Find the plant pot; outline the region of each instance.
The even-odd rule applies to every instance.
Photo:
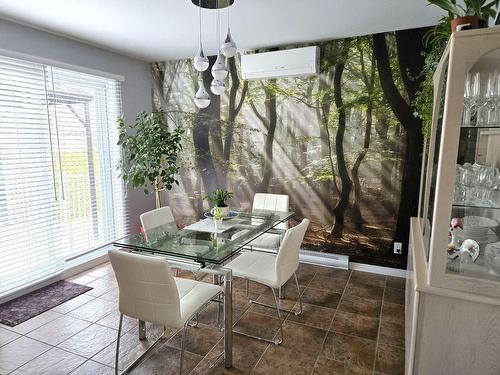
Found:
[[[451,31],[453,32],[457,31],[457,27],[461,25],[468,24],[469,24],[471,29],[477,28],[479,23],[479,18],[476,16],[467,16],[463,17],[459,17],[455,18],[451,21]]]

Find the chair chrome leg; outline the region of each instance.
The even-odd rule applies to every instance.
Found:
[[[189,325],[192,327],[197,327],[199,322],[199,313],[196,313],[194,317],[194,321],[195,322]],[[189,321],[192,322],[193,320],[193,319],[191,320]]]
[[[298,315],[302,314],[303,310],[302,300],[301,293],[299,285],[298,280],[296,273],[294,273],[295,284],[296,284],[298,296],[298,300],[300,309],[299,312],[296,312],[293,314]]]
[[[119,356],[120,340],[122,328],[123,318],[123,314],[120,314],[118,331],[116,348],[115,363],[115,374],[118,375],[119,373]]]
[[[278,295],[279,299],[285,299],[285,287],[284,285],[279,288],[278,289]]]
[[[279,325],[280,339],[277,341],[274,343],[278,345],[282,343],[283,339],[283,335],[282,322],[278,299],[275,290],[272,288],[271,288],[275,302],[277,315],[278,317]]]
[[[185,347],[185,342],[188,324],[186,323],[184,326],[182,334],[181,343],[180,361],[179,368],[179,375],[182,375],[183,371],[183,363]]]

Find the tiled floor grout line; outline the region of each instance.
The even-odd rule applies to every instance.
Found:
[[[320,350],[313,366],[311,370],[311,374],[313,374],[320,356],[324,348],[324,346],[331,328],[333,323],[339,307],[344,297],[345,293],[350,281],[352,274],[352,270],[349,270],[350,272],[340,298],[337,305],[329,326],[327,330],[321,346]]]
[[[10,329],[8,330],[17,334],[20,336],[6,344],[5,345],[9,344],[23,337],[42,343],[42,344],[50,346],[49,348],[33,358],[17,367],[7,374],[10,374],[16,371],[28,363],[38,358],[52,349],[56,348],[85,359],[85,360],[82,364],[91,359],[92,357],[89,358],[65,349],[61,348],[58,346],[92,325],[92,324],[96,324],[103,327],[114,329],[114,328],[104,326],[95,322],[90,321],[85,319],[75,317],[69,314],[70,312],[83,306],[93,301],[99,297],[89,295],[92,299],[84,303],[65,313],[55,312],[62,315],[54,319],[44,323],[37,327],[23,334]],[[56,345],[50,344],[33,337],[29,336],[29,334],[38,329],[53,322],[54,320],[58,319],[63,316],[67,316],[84,321],[91,324],[88,327],[84,328],[70,336],[69,336],[64,340]],[[53,311],[51,308],[27,320],[33,319],[42,314],[49,311]],[[113,312],[108,313],[103,318],[113,313]],[[75,371],[79,366],[70,372]],[[133,328],[126,332],[126,333],[130,332]],[[85,293],[80,294],[85,296]],[[70,301],[70,300],[63,302],[64,303]],[[97,280],[101,278],[96,278]],[[116,339],[113,341],[116,342]],[[101,349],[104,350],[105,348]]]
[[[93,361],[108,368],[112,368],[109,365],[93,358],[109,348],[110,345],[116,344],[116,337],[107,345],[96,353],[89,357],[78,354],[68,349],[57,346],[77,335],[84,330],[93,326],[98,326],[117,331],[111,322],[107,325],[98,322],[117,312],[112,310],[95,321],[71,315],[73,311],[83,307],[88,304],[97,300],[105,302],[112,302],[116,304],[117,300],[105,299],[101,297],[114,289],[112,288],[98,296],[83,294],[91,297],[91,299],[68,311],[64,312],[55,311],[59,316],[40,325],[22,334],[6,327],[1,327],[19,336],[3,345],[2,347],[16,341],[24,337],[30,339],[48,346],[48,348],[41,353],[15,368],[9,374],[16,371],[20,368],[42,356],[52,349],[56,348],[60,350],[82,358],[83,362],[69,372],[73,373],[90,361]],[[50,344],[36,338],[28,336],[32,332],[52,323],[56,320],[67,316],[90,324],[67,337],[60,343],[56,345]],[[328,336],[330,332],[334,333],[333,325],[341,304],[346,297],[346,292],[352,280],[353,275],[353,271],[349,269],[349,273],[332,317],[329,323],[324,337],[310,373],[314,373]],[[302,296],[307,289],[319,290],[339,294],[336,290],[325,288],[310,286],[316,276],[321,276],[342,279],[341,277],[332,276],[327,273],[321,273],[317,270],[312,270],[315,272],[303,272],[304,276],[310,277],[308,281],[300,285],[300,295]],[[379,348],[379,342],[382,320],[382,313],[384,306],[385,297],[387,290],[387,276],[385,279],[379,313],[379,319],[375,344],[374,360],[372,366],[372,373],[374,373],[377,361],[377,352]],[[240,314],[238,319],[233,322],[233,327],[249,312],[262,316],[269,316],[269,314],[253,310],[251,304],[244,309],[238,308]],[[312,324],[305,322],[294,321],[289,319],[292,314],[286,314],[282,319],[282,324],[290,323],[310,328],[323,329]],[[251,369],[250,373],[254,373],[272,344],[268,344]],[[200,361],[190,372],[194,371],[208,354],[212,352],[224,338],[220,338],[207,352]],[[108,274],[98,277],[87,275],[94,278],[93,282],[100,280],[111,281],[112,277]],[[339,332],[344,335],[357,338],[364,338],[356,334]],[[174,347],[168,343],[178,334],[174,333],[163,345]],[[328,308],[325,306],[319,305],[312,303],[306,303],[319,308]],[[199,323],[203,327],[212,328],[212,324]],[[133,326],[122,334],[127,334],[134,330],[135,326]],[[258,294],[257,300],[265,294],[264,292]],[[362,286],[371,283],[361,281]],[[297,306],[298,300],[293,305],[292,309]],[[81,276],[85,276],[85,271],[82,271]],[[404,290],[404,288],[392,288],[399,290]],[[397,305],[404,306],[404,304],[394,303]],[[399,348],[399,345],[390,345]],[[54,311],[50,308],[48,311]]]
[[[260,362],[270,346],[271,345],[275,345],[270,343],[266,346],[266,347],[263,352],[259,358],[256,362],[249,374],[251,375],[254,371]],[[304,285],[304,290],[303,293],[302,291],[300,295],[301,297],[308,286],[317,273],[317,270],[313,275],[313,277],[309,281],[305,287]],[[300,288],[300,282],[299,284],[299,290]],[[283,323],[284,325],[284,320]],[[298,279],[298,276],[297,277]],[[277,332],[276,333],[277,335]]]
[[[377,338],[375,348],[375,353],[374,357],[373,364],[372,372],[375,373],[376,366],[377,360],[377,355],[379,340],[381,326],[382,322],[382,318],[383,308],[384,302],[387,283],[387,277],[386,277],[383,294],[382,293],[382,298],[379,317],[379,322],[377,334]]]

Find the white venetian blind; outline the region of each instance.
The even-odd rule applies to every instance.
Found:
[[[125,190],[116,168],[121,149],[117,146],[118,132],[116,121],[121,112],[120,82],[116,80],[0,56],[0,237],[2,244],[0,248],[0,296],[62,271],[67,260],[107,243],[127,232]]]

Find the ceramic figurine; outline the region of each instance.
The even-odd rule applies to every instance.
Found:
[[[452,247],[456,249],[458,246],[457,240],[456,236],[463,230],[463,223],[461,218],[452,218],[450,223],[450,227],[449,231],[451,238],[451,240],[448,246],[448,248]]]

